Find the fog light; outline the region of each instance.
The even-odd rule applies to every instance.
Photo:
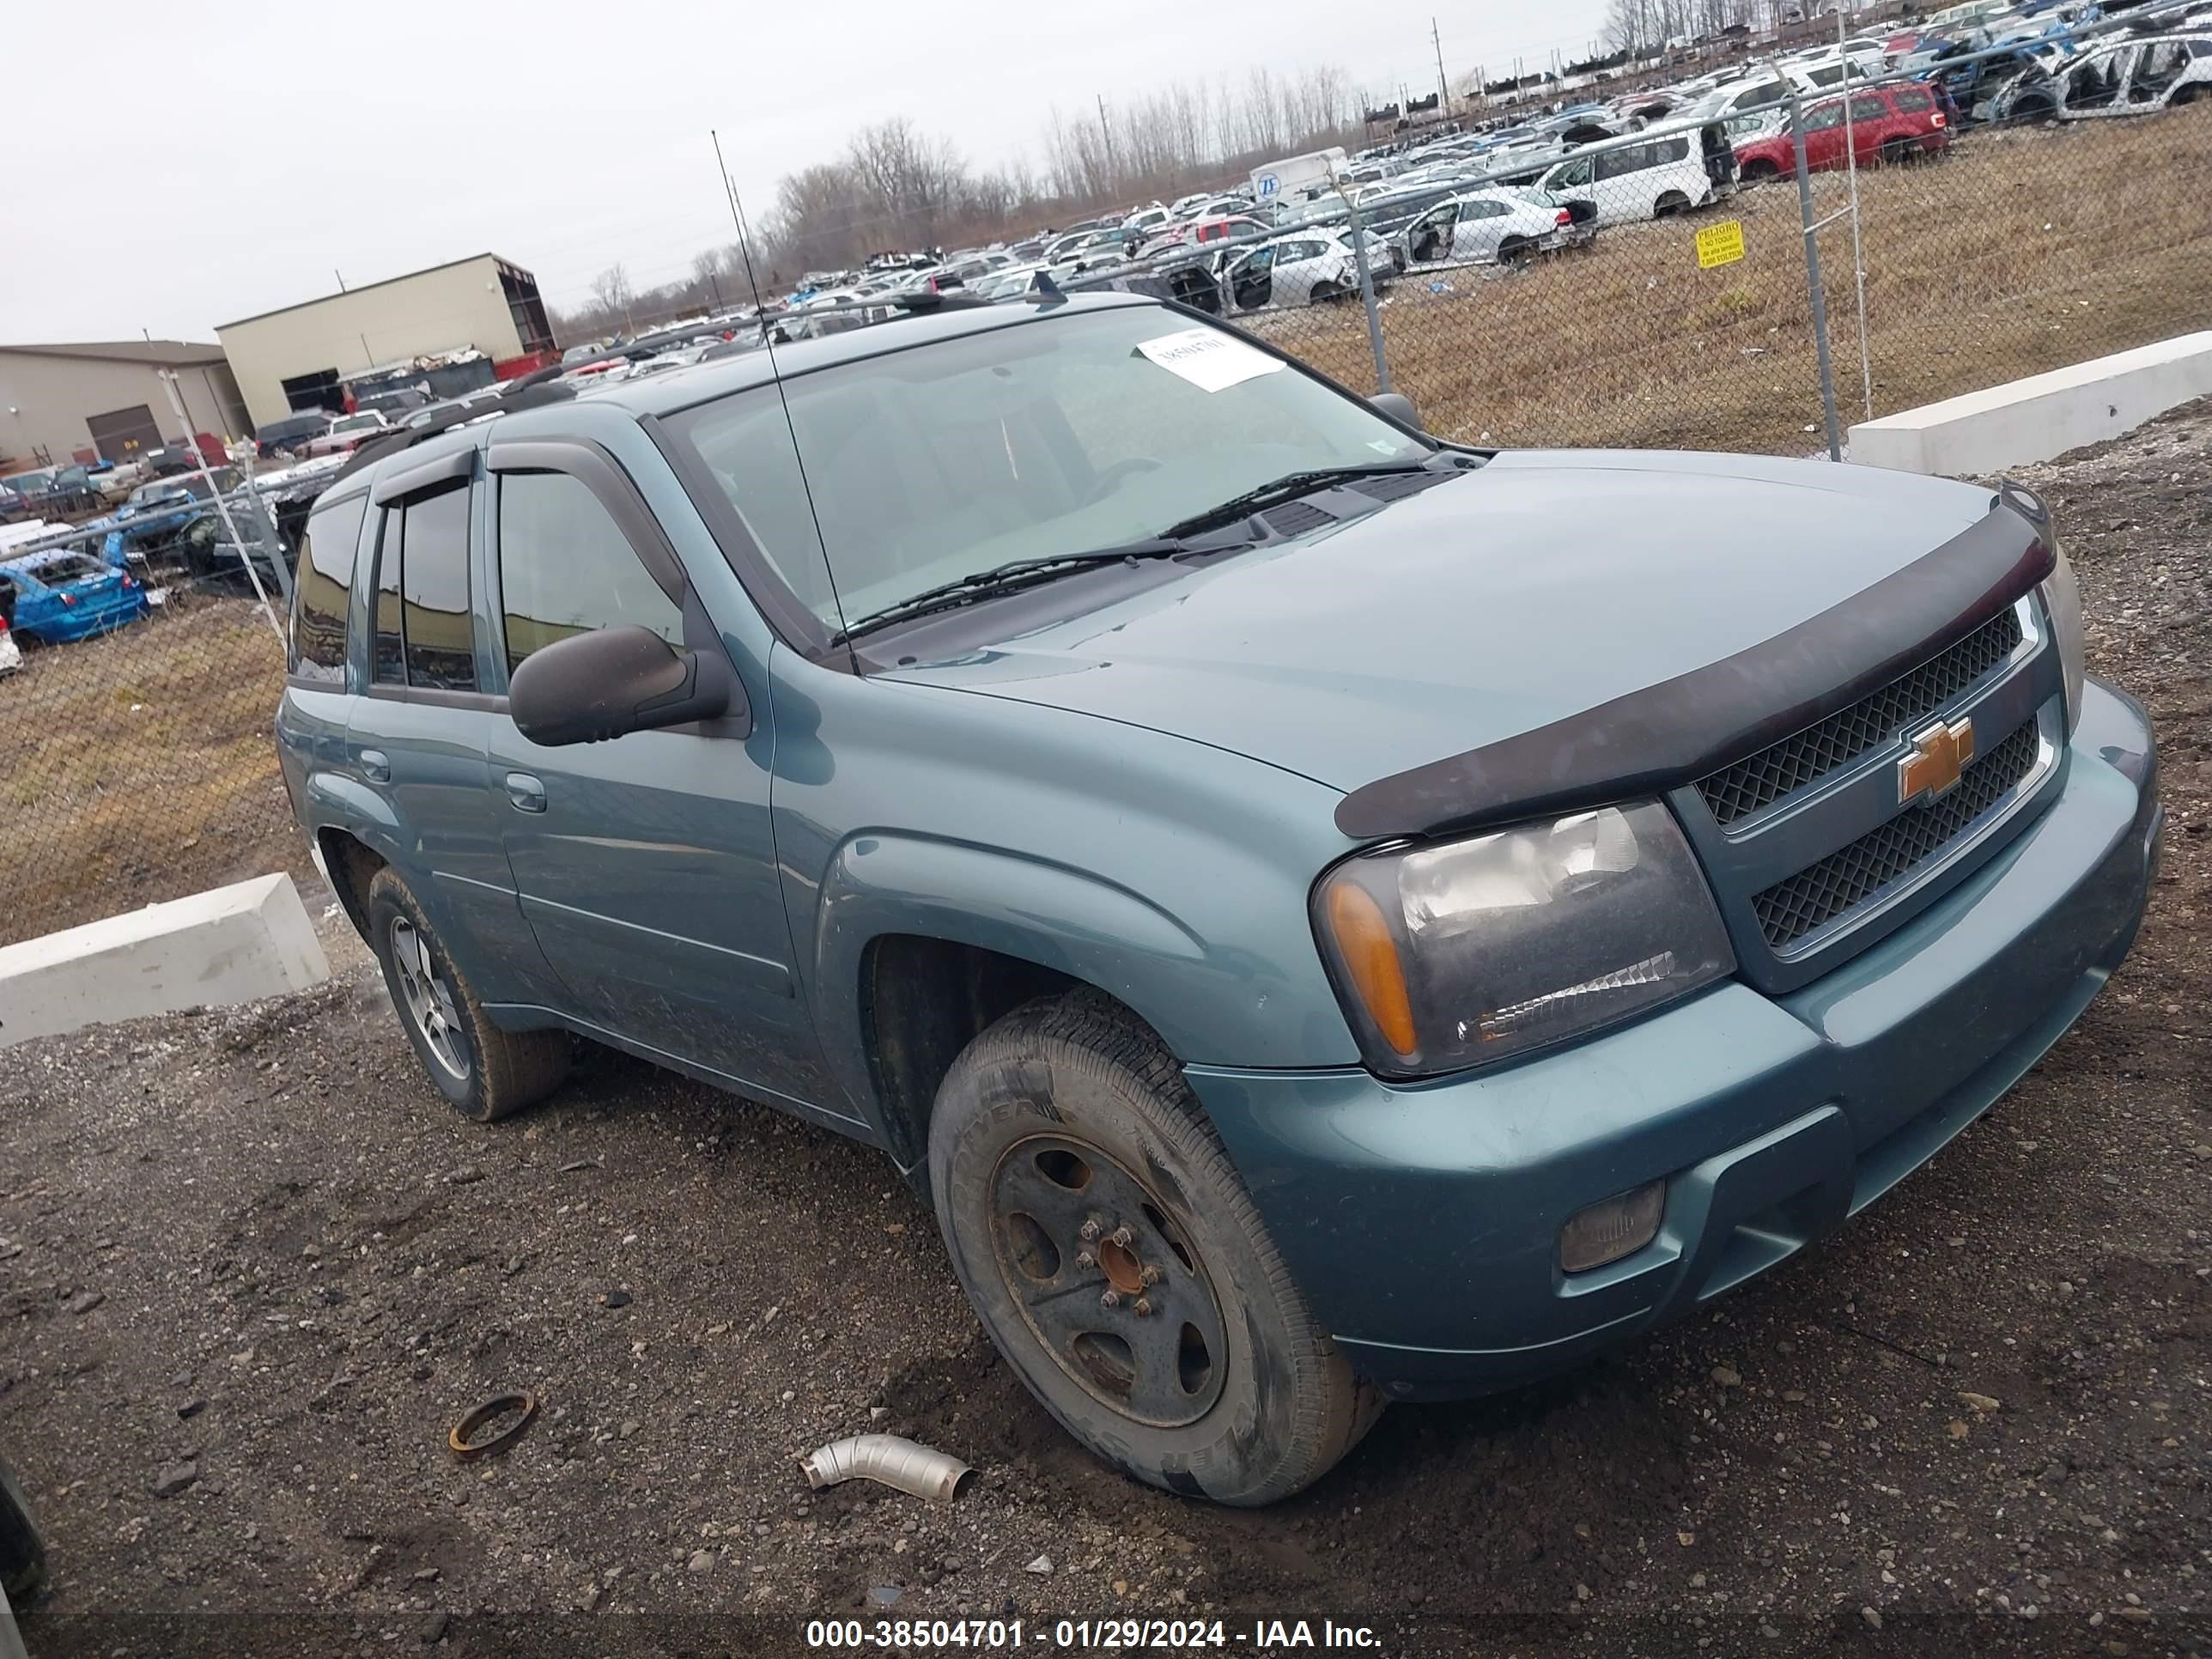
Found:
[[[1663,1212],[1665,1182],[1656,1182],[1589,1207],[1570,1218],[1559,1235],[1561,1269],[1569,1273],[1587,1271],[1622,1258],[1645,1246],[1656,1236]]]

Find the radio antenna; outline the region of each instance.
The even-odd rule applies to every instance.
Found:
[[[833,602],[838,611],[838,638],[845,639],[846,619],[815,502],[770,333],[763,314],[765,308],[752,258],[749,229],[734,182],[726,167],[717,131],[710,129],[710,137],[738,234],[739,250],[756,307],[755,324],[759,328],[792,445],[793,458],[806,497]],[[845,641],[848,657],[854,654],[848,641]]]

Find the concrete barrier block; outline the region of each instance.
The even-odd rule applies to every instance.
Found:
[[[2212,393],[2212,330],[2125,351],[1850,427],[1848,449],[1851,462],[1937,476],[1984,477],[2014,466],[2046,460],[2080,447],[2121,435],[2170,409]]]
[[[0,948],[0,1047],[87,1026],[207,1006],[228,1006],[306,988],[330,978],[329,964],[290,876],[280,872],[153,906]]]

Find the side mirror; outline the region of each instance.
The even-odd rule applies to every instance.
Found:
[[[1368,399],[1370,406],[1389,417],[1410,428],[1419,430],[1419,417],[1414,405],[1408,397],[1395,392],[1376,393]]]
[[[509,711],[519,730],[533,743],[551,746],[607,740],[636,731],[660,729],[745,710],[742,690],[725,659],[678,649],[641,625],[623,625],[575,635],[532,652],[515,672],[510,688]]]

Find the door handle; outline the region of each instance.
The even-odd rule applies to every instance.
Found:
[[[358,758],[363,774],[368,781],[388,784],[392,779],[392,769],[388,756],[380,750],[365,749],[360,751]]]
[[[506,774],[505,783],[511,804],[516,810],[527,812],[541,813],[546,811],[547,800],[545,787],[542,781],[532,775],[514,771]]]

